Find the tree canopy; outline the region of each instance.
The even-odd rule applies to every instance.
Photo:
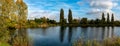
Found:
[[[7,25],[9,27],[10,26],[15,27],[17,23],[19,25],[18,23],[23,23],[21,25],[26,22],[27,20],[27,5],[22,1],[24,0],[17,0],[16,2],[13,0],[3,0],[1,1],[0,2],[0,6],[1,4],[0,9],[0,17],[1,15],[0,20],[3,22],[0,22],[1,25]],[[5,21],[2,21],[3,20]],[[24,24],[24,25],[25,25],[26,24]]]

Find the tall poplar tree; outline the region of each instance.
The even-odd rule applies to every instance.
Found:
[[[114,14],[112,13],[111,19],[111,23],[114,24]]]
[[[72,21],[72,13],[71,9],[69,9],[68,17],[68,21],[71,25]]]
[[[63,24],[64,22],[64,10],[62,8],[60,11],[60,24]]]
[[[111,23],[110,22],[109,17],[109,13],[107,13],[107,24]]]
[[[101,19],[103,25],[105,22],[105,17],[103,12],[102,15],[102,21]]]

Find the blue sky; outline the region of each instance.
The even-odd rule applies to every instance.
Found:
[[[68,10],[71,9],[73,13],[73,17],[76,18],[80,18],[87,17],[89,19],[94,19],[99,18],[101,17],[101,13],[104,12],[105,14],[107,13],[111,13],[109,14],[114,13],[116,21],[117,20],[119,20],[120,16],[119,18],[120,12],[119,14],[120,8],[120,1],[118,0],[24,0],[24,1],[28,6],[28,12],[29,10],[28,15],[28,19],[32,19],[37,18],[44,17],[44,16],[51,19],[58,20],[59,20],[59,13],[61,8],[65,9],[64,10],[65,15],[64,15],[67,20],[68,12]]]

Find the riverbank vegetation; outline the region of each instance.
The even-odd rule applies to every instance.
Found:
[[[85,42],[81,40],[79,40],[73,43],[73,46],[120,46],[120,38],[116,37],[114,38],[109,38],[105,39],[102,41],[101,42],[96,40],[89,40]]]
[[[58,23],[54,20],[51,20],[45,17],[41,17],[43,18],[36,18],[33,20],[28,20],[27,25],[26,26],[30,28],[34,28],[37,27],[35,28],[39,27],[43,27],[56,26],[57,24]]]

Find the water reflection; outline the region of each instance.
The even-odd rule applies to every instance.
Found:
[[[68,31],[66,31],[66,27],[61,26],[60,29],[60,41],[63,42],[64,40],[70,42],[71,42],[72,35],[73,31],[72,27],[68,27]],[[67,34],[66,37],[67,35],[67,40],[65,40],[64,36],[65,38],[65,34]]]
[[[86,28],[81,28],[81,32],[82,36],[80,36],[82,40],[83,39],[84,41],[93,40],[99,40],[99,41],[103,40],[107,38],[112,38],[114,35],[114,27],[90,27]]]
[[[104,33],[105,33],[104,39],[108,38],[112,38],[114,35],[114,27],[106,27],[106,29]]]
[[[60,29],[60,41],[63,42],[64,38],[65,31],[65,27],[61,26]]]
[[[112,38],[114,35],[114,27],[110,27],[112,28]]]
[[[105,27],[102,27],[102,34],[101,39],[104,39],[105,37]]]
[[[48,28],[42,28],[42,32],[45,37],[46,34],[46,29]]]
[[[81,39],[87,40],[88,36],[88,32],[87,34],[88,30],[88,28],[81,28],[81,37],[80,35]]]
[[[107,33],[106,37],[109,38],[110,36],[110,27],[107,27],[107,30],[106,35]]]
[[[69,27],[68,34],[68,41],[71,42],[72,34],[73,32],[72,27]]]

